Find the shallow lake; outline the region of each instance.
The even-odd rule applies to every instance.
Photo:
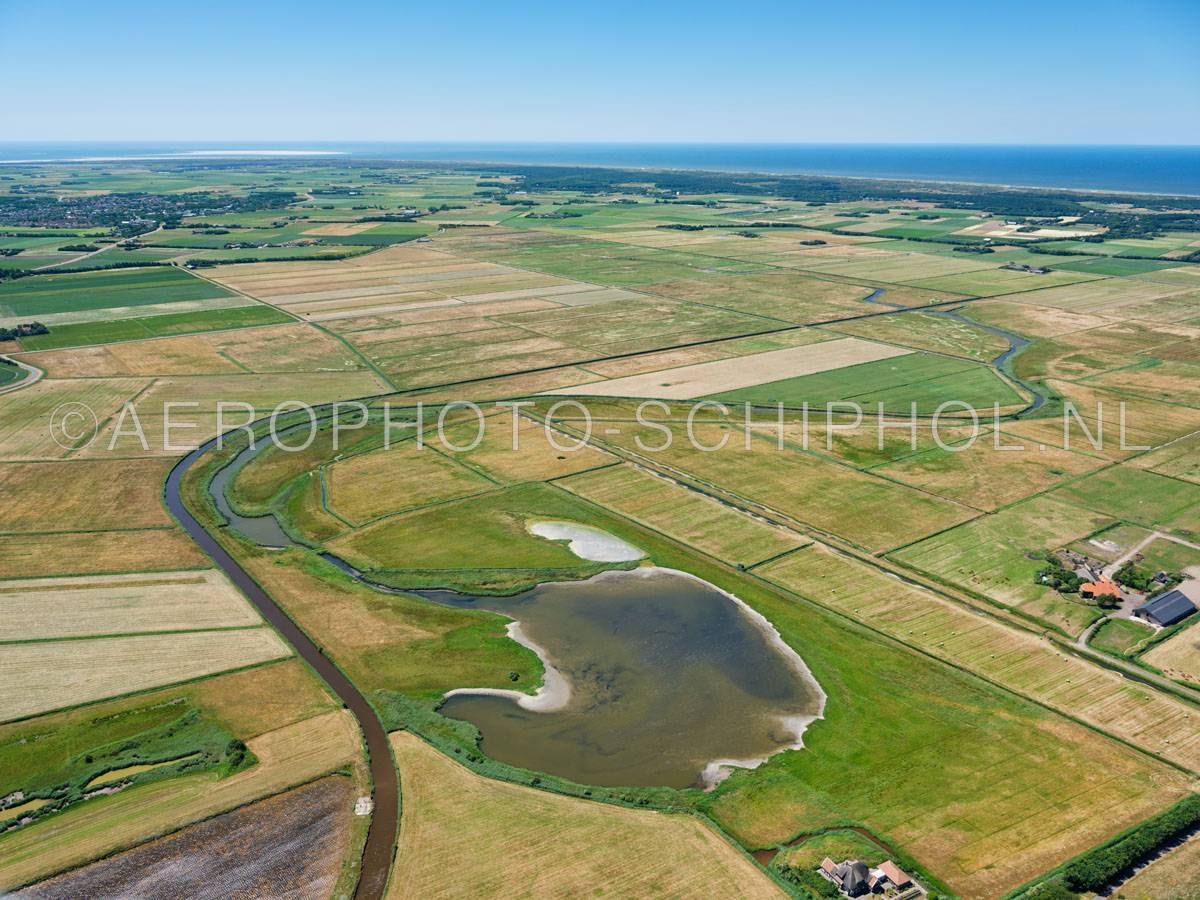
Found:
[[[804,729],[823,709],[824,695],[798,655],[785,646],[766,620],[710,584],[677,571],[643,567],[632,571],[608,572],[582,582],[546,584],[511,598],[471,598],[440,591],[425,594],[440,603],[494,610],[515,620],[508,630],[514,638],[535,649],[549,668],[544,686],[536,697],[507,691],[453,691],[443,703],[443,714],[474,723],[481,730],[483,751],[495,759],[589,784],[612,786],[709,786],[732,764],[753,765],[776,752],[797,746]]]

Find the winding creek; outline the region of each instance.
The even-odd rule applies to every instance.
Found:
[[[538,654],[547,675],[537,693],[461,688],[447,693],[443,714],[471,722],[480,729],[482,750],[498,760],[596,785],[713,786],[735,766],[754,766],[781,750],[801,747],[805,728],[823,714],[825,695],[802,660],[765,619],[734,596],[684,572],[644,566],[632,571],[608,571],[585,581],[547,583],[512,597],[475,597],[447,591],[414,591],[432,602],[460,608],[487,609],[510,617],[509,635]],[[399,784],[385,728],[364,696],[185,507],[180,491],[185,474],[218,443],[214,437],[179,460],[165,484],[166,505],[187,532],[309,664],[354,715],[365,738],[373,787],[374,809],[365,845],[356,899],[371,900],[384,896],[399,825]],[[241,516],[227,499],[228,482],[257,451],[249,446],[217,473],[208,487],[214,503],[231,528],[264,548],[303,547],[285,532],[274,515]],[[529,530],[548,540],[565,540],[582,559],[614,551],[615,537],[574,523],[533,523]],[[913,309],[950,318],[1005,339],[1010,346],[991,363],[999,369],[1030,342],[1017,334],[965,318],[957,309]],[[327,551],[322,557],[373,590],[398,594]],[[1006,370],[1005,374],[1033,398],[1016,416],[1027,415],[1047,402],[1042,391]],[[899,311],[908,309],[882,300],[882,288],[863,300]],[[616,548],[624,561],[640,557]]]
[[[355,892],[356,900],[379,900],[385,893],[399,826],[399,783],[386,731],[373,708],[353,683],[326,656],[191,513],[182,500],[181,487],[185,475],[219,440],[214,437],[182,458],[170,472],[164,490],[167,507],[190,536],[256,607],[262,616],[274,626],[354,715],[365,739],[372,782],[374,807],[362,856],[360,877]]]
[[[377,582],[334,554],[322,551],[321,556],[364,585],[381,592],[415,594],[444,606],[493,611],[509,618],[508,636],[537,654],[546,673],[537,693],[465,687],[448,692],[441,713],[476,724],[481,733],[481,749],[495,759],[589,784],[615,786],[713,787],[735,767],[753,767],[781,750],[801,748],[804,729],[823,714],[825,695],[802,660],[767,620],[736,597],[686,573],[652,566],[604,572],[585,581],[547,583],[510,597],[479,597],[443,590],[402,591]],[[535,521],[526,528],[545,540],[563,540],[580,559],[617,563],[641,559],[643,551],[597,528],[572,522]],[[265,547],[297,546],[272,515],[248,517],[234,511],[226,495],[228,483],[256,451],[246,447],[211,480],[210,491],[219,511],[238,532]]]
[[[1006,364],[1019,352],[1031,343],[1030,340],[1010,331],[994,326],[983,324],[963,316],[958,308],[952,309],[938,309],[906,306],[885,301],[880,298],[886,293],[886,289],[879,288],[863,299],[863,302],[875,304],[899,312],[905,311],[918,312],[956,320],[970,327],[981,330],[1006,340],[1009,345],[1007,349],[991,360],[991,365],[1004,372],[1004,375],[1030,394],[1031,400],[1027,406],[1013,414],[1013,418],[1020,418],[1035,411],[1045,404],[1047,397],[1039,388],[1019,377],[1010,369],[1005,368]]]

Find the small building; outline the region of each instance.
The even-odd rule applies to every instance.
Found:
[[[877,868],[870,868],[864,863],[858,860],[846,860],[835,864],[831,858],[827,857],[821,861],[818,871],[838,888],[841,893],[849,897],[857,897],[869,894],[878,894],[890,890],[905,890],[916,885],[911,878],[890,860],[883,861]]]
[[[1134,609],[1133,615],[1149,623],[1160,627],[1175,624],[1195,612],[1197,608],[1194,602],[1181,591],[1176,589],[1165,593]]]
[[[1121,594],[1120,589],[1116,583],[1107,578],[1101,577],[1097,581],[1085,583],[1080,586],[1080,594],[1086,599],[1098,599],[1104,597],[1112,597],[1120,600]]]
[[[872,870],[872,876],[876,877],[881,887],[891,887],[901,890],[908,887],[913,883],[910,877],[890,860],[885,860],[876,869]]]

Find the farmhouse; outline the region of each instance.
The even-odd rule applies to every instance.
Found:
[[[1195,612],[1197,607],[1182,591],[1176,589],[1168,592],[1138,607],[1133,611],[1133,615],[1151,624],[1161,626],[1168,626],[1180,621]]]
[[[846,860],[836,865],[831,858],[825,857],[819,868],[819,873],[834,884],[847,897],[856,897],[871,893],[882,893],[895,890],[901,891],[915,887],[919,888],[908,875],[890,860],[883,861],[878,867],[870,868],[863,862],[856,860]]]
[[[1104,597],[1111,597],[1120,599],[1121,595],[1118,585],[1106,577],[1102,577],[1093,582],[1084,583],[1080,587],[1080,593],[1086,599],[1098,599]]]

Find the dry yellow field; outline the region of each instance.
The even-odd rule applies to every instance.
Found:
[[[958,504],[788,446],[778,450],[775,437],[756,433],[748,451],[744,446],[742,429],[713,424],[697,424],[693,430],[697,444],[715,448],[724,437],[727,442],[721,450],[703,451],[693,447],[684,429],[674,425],[670,448],[645,451],[645,459],[657,465],[666,465],[685,473],[708,486],[763,505],[793,518],[799,523],[835,535],[874,552],[889,550],[921,535],[937,532],[977,515],[975,511]],[[625,426],[618,437],[604,438],[632,450],[640,439],[643,447],[660,448],[666,439],[659,430]]]
[[[351,236],[378,226],[378,222],[363,222],[361,223],[334,223],[321,225],[307,230],[303,233],[310,235]]]
[[[292,653],[272,629],[264,627],[232,630],[10,644],[0,645],[0,720],[6,721],[56,709],[186,680],[287,656]]]
[[[1158,283],[1132,277],[1109,279],[1048,288],[1016,294],[1008,298],[1018,303],[1046,307],[1053,307],[1077,313],[1132,318],[1156,318],[1145,314],[1144,304],[1187,293],[1195,286]],[[1179,318],[1186,318],[1186,313]]]
[[[470,451],[454,452],[437,443],[440,451],[464,464],[481,470],[487,476],[506,483],[552,479],[615,462],[614,457],[591,446],[576,447],[576,440],[553,432],[553,437],[565,450],[553,446],[542,423],[518,416],[517,431],[514,438],[512,415],[506,413],[487,419],[483,437],[478,447]],[[474,422],[447,429],[448,439],[457,446],[465,446],[475,439],[477,428]]]
[[[36,824],[0,836],[0,890],[8,890],[170,832],[185,825],[312,780],[359,758],[359,735],[349,711],[332,711],[264,734],[247,742],[259,763],[222,780],[213,773],[185,776],[133,787],[116,794],[83,803]]]
[[[460,304],[464,302],[540,296],[539,289],[551,290],[572,286],[576,283],[491,263],[465,259],[429,247],[397,246],[354,259],[316,263],[294,263],[283,266],[271,262],[224,267],[214,280],[254,297],[266,300],[308,320],[319,321],[407,309]]]
[[[829,371],[872,361],[906,355],[914,351],[854,338],[839,338],[812,345],[778,350],[613,379],[595,384],[576,387],[560,392],[574,395],[681,399],[691,399],[772,381]]]
[[[390,389],[376,374],[365,370],[344,372],[309,372],[299,378],[294,374],[260,374],[160,377],[139,396],[135,406],[139,415],[149,419],[164,416],[164,403],[199,405],[178,408],[173,414],[184,421],[190,415],[215,414],[220,401],[226,404],[226,429],[245,422],[246,414],[233,404],[248,404],[263,413],[272,411],[277,404],[286,401],[299,401],[316,404],[387,393]]]
[[[38,639],[144,633],[163,631],[253,626],[261,623],[258,615],[219,570],[18,580],[0,583],[0,642]]]
[[[1101,445],[1099,449],[1094,449],[1083,429],[1073,416],[1069,421],[1069,447],[1115,459],[1127,457],[1141,446],[1155,447],[1200,429],[1200,409],[1131,396],[1069,381],[1048,380],[1046,385],[1072,402],[1088,429]],[[1064,447],[1064,416],[1043,419],[1027,419],[1012,423],[1006,428],[1015,435],[1051,446]]]
[[[840,611],[876,629],[980,675],[1008,689],[1092,725],[1141,748],[1194,771],[1200,768],[1200,731],[1195,726],[1192,706],[1126,679],[1120,675],[1059,651],[1042,639],[1010,627],[818,545],[796,551],[757,570],[762,576],[802,595]]]
[[[210,561],[200,553],[193,541],[180,530],[163,528],[143,530],[14,535],[0,535],[0,579],[130,572],[171,571],[187,566],[196,567],[211,565]]]
[[[1107,464],[1104,459],[1054,447],[1039,449],[1037,445],[1021,441],[1001,431],[999,442],[1002,448],[1024,446],[1022,450],[997,449],[997,436],[993,433],[984,434],[968,446],[964,441],[951,452],[937,448],[876,468],[871,471],[981,510],[993,510],[1026,496],[1049,489],[1071,478]]]
[[[1169,677],[1185,680],[1200,685],[1200,630],[1193,624],[1153,647],[1150,651],[1143,655],[1142,659],[1161,670]]]
[[[120,343],[28,354],[28,361],[45,369],[51,378],[232,374],[284,372],[340,372],[363,368],[362,364],[347,347],[335,338],[310,325],[296,323]]]
[[[1001,299],[990,299],[982,302],[972,303],[967,311],[970,318],[983,323],[1003,327],[1029,337],[1050,337],[1088,330],[1110,324],[1116,320],[1096,315],[1074,312],[1051,306],[1041,306],[1029,303],[1022,297],[1022,303]]]
[[[48,378],[3,397],[3,414],[0,418],[0,458],[41,460],[62,458],[69,451],[54,440],[49,427],[51,415],[65,403],[82,403],[102,422],[119,410],[124,402],[132,398],[149,384],[148,379],[75,379],[53,380]]]
[[[161,503],[161,485],[171,465],[169,461],[149,460],[97,459],[93,460],[11,463],[0,463],[0,530],[6,533],[132,529],[171,525],[172,521]]]
[[[561,487],[729,563],[751,565],[808,542],[804,537],[759,520],[674,483],[627,464],[578,475],[559,482]]]
[[[376,517],[493,488],[494,483],[447,458],[434,447],[437,441],[435,437],[423,450],[412,440],[333,463],[324,470],[329,509],[349,521],[360,524]]]
[[[1151,864],[1117,889],[1116,896],[1128,900],[1183,900],[1200,896],[1200,836],[1194,836],[1184,844]]]
[[[481,777],[445,757],[408,732],[391,735],[403,791],[403,815],[389,898],[513,897],[579,897],[593,895],[601,884],[607,897],[781,898],[785,894],[746,857],[697,819],[593,803]]]

